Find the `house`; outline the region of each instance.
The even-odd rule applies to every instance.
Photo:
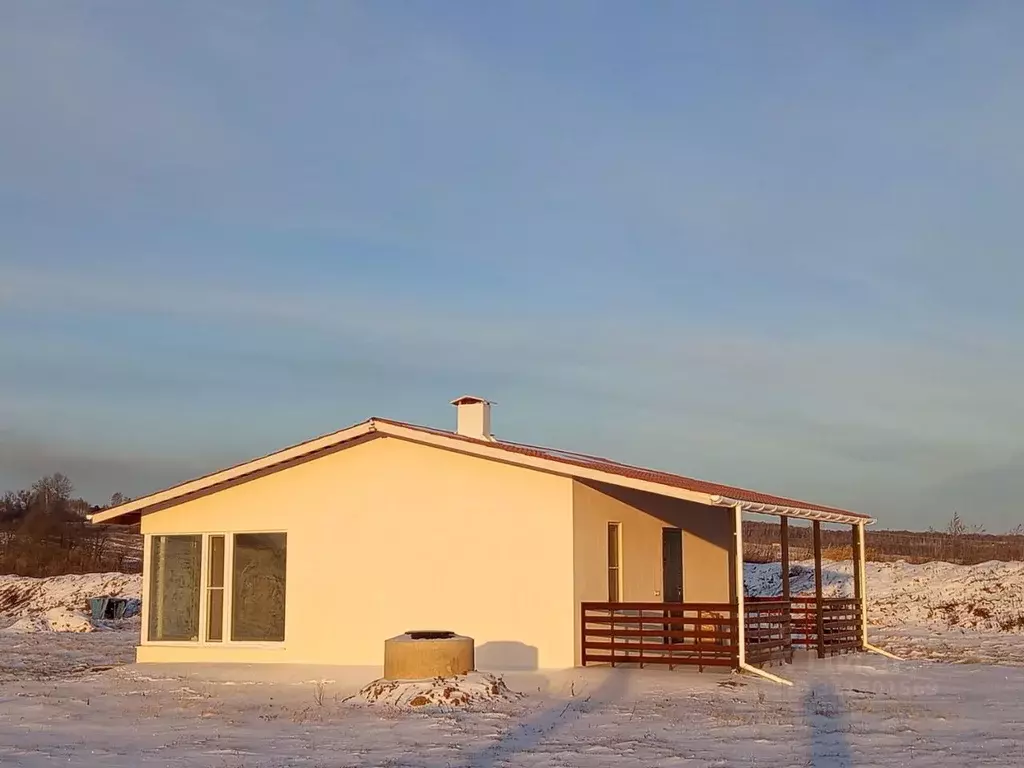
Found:
[[[268,662],[381,665],[384,639],[411,629],[450,629],[476,638],[479,668],[564,668],[596,661],[747,666],[786,656],[800,639],[824,652],[864,647],[863,528],[873,520],[857,513],[623,464],[606,459],[498,440],[491,433],[491,404],[480,397],[457,398],[457,430],[452,432],[376,418],[97,513],[92,522],[140,523],[144,538],[143,627],[138,662]],[[827,606],[819,593],[798,619],[789,595],[787,561],[781,600],[754,604],[742,596],[742,514],[746,511],[804,520],[850,525],[861,562],[855,600]],[[783,555],[789,557],[783,525]]]

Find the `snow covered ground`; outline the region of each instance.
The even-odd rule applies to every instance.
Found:
[[[792,689],[742,676],[682,671],[587,668],[546,676],[530,673],[506,676],[507,684],[525,696],[467,711],[421,708],[415,711],[345,699],[380,673],[375,669],[341,671],[326,668],[118,666],[135,640],[129,631],[82,635],[0,635],[0,660],[29,656],[51,676],[40,680],[34,672],[0,682],[0,765],[40,768],[58,762],[88,768],[133,768],[137,766],[193,766],[197,768],[308,768],[372,767],[467,768],[582,766],[586,768],[697,766],[847,767],[902,766],[931,768],[1024,765],[1024,668],[890,661],[877,656],[857,655],[784,667],[796,684]]]
[[[507,685],[524,696],[485,702],[468,710],[424,707],[412,710],[381,701],[371,705],[354,695],[381,670],[259,666],[132,666],[139,628],[137,617],[104,632],[0,631],[0,766],[46,767],[54,761],[83,767],[192,766],[199,768],[311,768],[406,766],[419,768],[741,766],[818,766],[1024,766],[1024,632],[987,629],[1018,615],[1024,568],[1019,563],[975,566],[872,564],[869,568],[873,641],[909,658],[901,663],[863,654],[772,668],[796,683],[791,689],[745,676],[684,671],[584,669],[549,675],[522,673],[505,676]],[[96,574],[45,580],[0,577],[0,597],[8,623],[30,625],[41,613],[82,611],[86,598],[100,594],[139,595],[139,576]],[[751,592],[770,595],[778,583],[778,566],[747,566],[746,581]],[[849,564],[825,564],[828,593],[848,594]],[[797,570],[793,586],[797,592],[809,587],[805,570]]]
[[[141,575],[112,572],[68,575],[44,578],[36,578],[6,575],[0,575],[0,617],[15,619],[43,614],[54,608],[61,608],[84,614],[89,598],[105,595],[141,599]]]
[[[133,662],[139,638],[139,619],[122,621],[122,631],[95,632],[87,634],[69,633],[36,633],[0,632],[0,698],[4,696],[6,682],[31,680],[42,681],[60,680]]]
[[[869,604],[869,623],[874,626],[892,627],[905,625],[1024,632],[1024,563],[993,561],[967,567],[938,561],[918,565],[899,562],[867,563],[867,580]],[[747,563],[745,567],[744,582],[748,594],[760,596],[778,595],[781,591],[781,573],[779,563],[761,564]],[[826,561],[823,565],[823,590],[826,597],[847,597],[853,594],[852,561]],[[794,595],[814,594],[814,562],[791,563],[791,590]]]
[[[1024,562],[995,562],[969,566],[938,562],[915,565],[901,562],[867,563],[867,570],[870,625],[880,627],[919,627],[987,630],[1024,633]],[[14,619],[40,614],[57,607],[79,612],[84,611],[87,598],[103,594],[135,598],[141,598],[141,576],[137,574],[105,573],[62,576],[43,579],[0,575],[0,616]],[[744,578],[748,594],[760,596],[778,595],[782,589],[779,563],[759,564],[747,563]],[[825,596],[852,596],[852,563],[848,561],[826,561],[823,568]],[[791,564],[791,585],[793,594],[813,594],[813,562],[804,561]]]
[[[874,628],[873,636],[879,645],[908,658],[1013,664],[1024,664],[1024,563],[991,562],[968,567],[939,562],[916,565],[897,563],[868,563],[869,624]],[[107,573],[64,576],[46,579],[0,576],[0,633],[83,629],[84,620],[72,614],[84,612],[87,598],[105,594],[134,598],[141,597],[141,577],[136,574]],[[777,595],[781,589],[780,565],[776,564],[746,564],[745,585],[751,595]],[[824,591],[829,596],[849,596],[852,592],[851,562],[826,562],[823,568]],[[793,594],[813,593],[813,562],[799,562],[791,565]]]
[[[938,562],[915,565],[902,562],[867,563],[868,613],[874,643],[905,658],[926,659],[972,663],[979,662],[1024,665],[1024,563],[996,561],[969,566]],[[744,581],[748,594],[759,596],[777,596],[781,590],[781,572],[779,563],[749,564],[745,565]],[[851,597],[853,589],[851,561],[823,563],[823,590],[827,597]],[[794,595],[814,593],[813,562],[805,561],[791,564],[791,589]]]

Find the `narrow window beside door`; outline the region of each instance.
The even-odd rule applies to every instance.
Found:
[[[207,640],[215,642],[223,641],[224,597],[225,552],[225,536],[210,536],[209,542],[207,589]]]
[[[620,602],[620,523],[608,523],[608,602]]]

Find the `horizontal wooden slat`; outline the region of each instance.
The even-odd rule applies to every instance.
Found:
[[[790,604],[786,601],[776,600],[760,600],[746,605],[744,612],[745,636],[745,658],[748,664],[763,665],[776,661],[780,662],[792,659],[792,626]]]
[[[747,663],[756,665],[765,663],[771,661],[783,661],[788,660],[789,656],[788,651],[778,650],[767,653],[751,653],[747,655]]]
[[[686,657],[699,651],[703,654],[732,656],[734,647],[712,644],[648,644],[627,642],[623,643],[615,642],[588,642],[586,647],[590,650],[628,651],[635,652],[644,651],[645,653],[660,654],[666,654],[675,653],[681,657]]]
[[[762,650],[777,648],[784,648],[789,645],[788,641],[781,639],[776,639],[776,640],[756,642],[748,646],[748,653],[751,649]]]
[[[755,640],[770,639],[790,634],[781,632],[777,629],[750,629],[745,632],[745,636],[748,642]]]
[[[704,618],[676,616],[657,617],[653,616],[618,616],[614,617],[600,616],[585,616],[582,621],[587,625],[600,625],[621,627],[637,625],[696,626],[694,625],[708,626],[735,627],[737,622],[731,618],[714,618],[708,617]]]
[[[599,610],[606,611],[614,610],[619,611],[670,611],[674,612],[683,611],[718,611],[727,615],[736,611],[736,607],[727,603],[666,603],[632,602],[600,603],[586,602],[581,604],[581,608],[585,611]]]
[[[719,624],[725,626],[733,626],[737,623],[734,617],[722,617],[668,616],[645,615],[641,616],[602,616],[588,615],[581,618],[583,622],[590,624],[599,624],[620,626],[633,625],[667,625],[671,624],[692,625],[706,625]]]
[[[821,612],[825,615],[832,613],[860,613],[860,610],[856,608],[822,608]],[[815,616],[819,613],[815,610],[797,610],[790,611],[796,616]]]
[[[719,666],[726,667],[733,666],[734,662],[732,658],[705,657],[698,661],[697,657],[677,657],[673,658],[663,657],[649,657],[645,656],[642,661],[644,665],[653,664],[665,664],[677,666]],[[584,664],[594,663],[607,664],[612,662],[612,657],[608,656],[587,654],[583,658]],[[641,660],[637,657],[615,657],[614,664],[640,664]]]
[[[741,614],[734,605],[719,603],[588,603],[581,605],[583,663],[697,665],[708,666],[735,665],[739,620],[743,621],[747,662],[755,664],[792,660],[793,648],[818,648],[818,604],[814,598],[794,598],[791,603],[774,597],[748,600]],[[858,601],[844,598],[826,598],[821,603],[822,645],[828,655],[860,649],[861,608]]]
[[[858,600],[849,598],[822,598],[822,605],[846,604],[853,605],[858,605]],[[816,599],[813,597],[801,597],[792,597],[790,603],[795,607],[799,605],[816,605]]]
[[[717,639],[732,639],[736,633],[723,631],[709,631],[650,629],[606,629],[584,628],[582,631],[585,636],[602,637],[645,637],[683,639],[694,638]]]

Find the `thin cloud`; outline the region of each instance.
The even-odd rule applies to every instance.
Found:
[[[316,296],[286,296],[187,284],[137,284],[98,277],[33,275],[8,271],[3,275],[19,297],[35,296],[43,283],[65,311],[131,317],[166,313],[197,328],[244,327],[250,335],[273,331],[295,339],[291,350],[253,343],[210,353],[192,373],[175,365],[161,373],[167,355],[118,366],[118,381],[139,364],[139,377],[127,379],[128,392],[147,390],[149,402],[176,402],[175,392],[197,387],[191,407],[233,393],[237,381],[261,375],[263,386],[300,387],[319,399],[332,397],[331,382],[349,379],[357,370],[376,377],[456,378],[459,370],[492,377],[522,403],[507,410],[511,419],[533,421],[539,392],[574,419],[605,423],[611,443],[616,430],[638,430],[635,418],[654,419],[661,426],[645,428],[654,444],[635,449],[649,463],[683,461],[718,478],[737,481],[736,461],[748,466],[742,474],[782,491],[814,466],[833,477],[849,471],[893,485],[932,484],[932,475],[997,464],[1018,445],[1024,419],[1010,407],[1024,372],[1011,348],[992,344],[923,346],[900,341],[822,334],[786,341],[755,335],[737,336],[632,320],[597,321],[569,336],[544,334],[556,318],[539,315],[515,319],[450,311],[446,316],[428,303],[409,306],[382,295],[348,304]],[[100,348],[88,348],[68,363],[83,376],[78,386],[104,382],[100,369],[112,363]],[[573,438],[553,427],[551,434],[534,435],[523,427],[512,437],[560,442]],[[342,346],[309,345],[307,334]],[[849,504],[856,507],[857,483],[849,484]],[[352,408],[352,418],[365,418],[367,411]],[[680,445],[665,452],[680,429]],[[390,416],[386,405],[372,410]],[[218,371],[234,371],[217,381]],[[165,375],[171,384],[158,386]]]
[[[169,457],[191,440],[215,464],[218,454],[290,441],[372,412],[427,421],[445,395],[469,386],[501,399],[506,435],[610,454],[683,471],[885,511],[927,511],[922,491],[952,475],[963,489],[1019,452],[1023,272],[1015,250],[1024,122],[1015,75],[1024,61],[1013,33],[1022,17],[1016,5],[888,11],[883,23],[832,9],[785,6],[738,16],[716,9],[648,9],[591,25],[580,10],[549,9],[541,26],[514,7],[473,15],[330,4],[302,14],[268,4],[212,8],[186,4],[108,12],[35,5],[10,10],[0,31],[0,89],[13,117],[0,125],[0,221],[5,233],[0,300],[0,354],[5,363],[0,402],[6,422],[44,442],[98,432],[109,453],[141,431],[167,435]]]

